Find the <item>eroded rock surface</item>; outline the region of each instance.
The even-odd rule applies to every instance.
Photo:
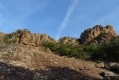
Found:
[[[17,43],[21,45],[35,46],[37,47],[42,45],[42,41],[54,42],[58,42],[57,41],[46,34],[42,34],[36,33],[32,34],[28,29],[23,29],[25,30],[18,30],[15,32],[9,34],[3,35],[4,37],[3,39],[2,35],[1,37],[0,39],[1,39],[6,43]],[[1,34],[0,34],[1,35],[3,34]]]
[[[78,40],[76,38],[70,37],[62,37],[64,38],[60,38],[59,42],[65,44],[74,44],[78,45]]]
[[[1,32],[0,33],[0,42],[2,42],[6,34]]]
[[[105,27],[104,27],[100,25],[97,25],[92,28],[86,29],[82,34],[81,32],[80,40],[81,44],[94,44],[92,43],[97,44],[102,44],[107,42],[114,37],[117,37],[117,35],[114,30],[112,26],[108,25]]]

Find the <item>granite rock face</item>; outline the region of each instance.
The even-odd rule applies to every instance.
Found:
[[[57,41],[46,34],[42,34],[36,33],[32,34],[28,29],[23,29],[25,30],[18,30],[15,32],[8,34],[4,35],[5,38],[0,38],[3,39],[4,42],[9,43],[17,43],[21,45],[35,46],[37,47],[42,45],[42,41],[55,42]]]
[[[91,43],[98,44],[102,44],[107,42],[114,37],[117,37],[117,35],[112,26],[108,25],[105,27],[104,27],[100,25],[97,25],[92,28],[87,29],[82,33],[81,34],[80,39],[80,43],[83,44],[93,44]]]
[[[0,33],[0,42],[2,42],[6,34],[1,32]]]
[[[58,41],[52,38],[46,34],[42,34],[36,33],[32,34],[28,29],[20,30],[16,30],[18,31],[8,34],[0,33],[0,42],[4,42],[2,41],[6,42],[11,43],[9,42],[18,43],[22,45],[27,45],[34,46],[38,47],[36,46],[41,46],[42,44],[42,42],[47,42],[45,41],[53,43],[57,42],[65,44],[72,44],[70,45],[74,44],[78,45],[79,43],[83,45],[88,44],[86,45],[91,44],[93,44],[100,45],[104,43],[106,43],[111,39],[114,37],[117,37],[117,35],[112,26],[108,25],[105,27],[104,27],[100,25],[97,25],[92,28],[90,28],[83,31],[85,32],[82,32],[79,39],[78,39],[71,37],[64,37],[59,39]]]
[[[52,38],[46,34],[44,33],[45,34],[41,34],[40,40],[43,41],[47,41],[53,43],[58,41]]]
[[[62,37],[64,38],[60,38],[59,41],[60,43],[67,44],[77,44],[78,46],[78,40],[76,38],[70,37]]]

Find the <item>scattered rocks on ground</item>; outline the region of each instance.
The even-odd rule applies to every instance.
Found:
[[[109,63],[105,64],[105,68],[112,71],[117,72],[119,72],[119,63],[113,62],[111,63]]]
[[[12,80],[47,80],[55,80],[55,79],[59,80],[63,79],[70,80],[100,80],[101,77],[97,74],[101,71],[95,67],[95,62],[87,61],[89,62],[81,60],[72,58],[63,57],[53,54],[51,51],[47,50],[47,51],[45,50],[41,47],[37,47],[23,46],[16,44],[11,44],[8,43],[0,45],[0,68],[1,72],[0,77],[4,79],[3,80],[11,79]],[[11,76],[8,76],[9,75]]]
[[[102,62],[100,62],[95,65],[97,68],[104,68],[105,64]]]

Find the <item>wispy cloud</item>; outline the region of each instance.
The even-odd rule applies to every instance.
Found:
[[[78,0],[74,0],[74,1],[69,7],[67,11],[66,15],[63,20],[59,28],[58,27],[58,31],[56,35],[55,39],[59,39],[59,38],[61,34],[67,26],[68,21],[70,18],[72,14],[72,13],[76,6],[78,2]]]

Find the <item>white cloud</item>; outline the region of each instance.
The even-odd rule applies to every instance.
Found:
[[[68,21],[70,18],[72,14],[72,13],[76,6],[78,2],[78,0],[74,0],[74,1],[69,7],[65,17],[64,18],[59,28],[58,27],[58,31],[55,38],[55,39],[59,39],[59,38],[61,34],[67,26]]]

